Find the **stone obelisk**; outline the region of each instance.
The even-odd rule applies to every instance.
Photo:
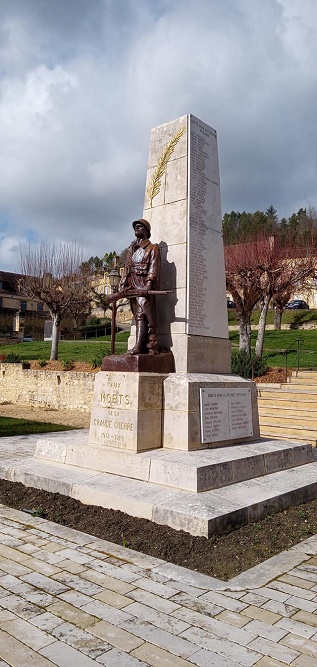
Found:
[[[216,131],[192,115],[188,114],[153,129],[151,135],[143,217],[151,223],[153,241],[160,244],[162,260],[160,289],[175,289],[175,294],[157,298],[158,339],[162,347],[170,348],[174,354],[176,370],[194,373],[229,373],[231,357],[228,329],[223,246],[219,173]]]
[[[164,382],[162,445],[169,449],[190,450],[249,441],[259,436],[256,390],[254,384],[230,375],[231,367],[231,346],[228,337],[228,326],[222,227],[219,169],[216,131],[190,113],[153,129],[151,135],[143,217],[151,223],[153,241],[160,244],[162,258],[161,289],[175,289],[175,294],[157,298],[158,340],[162,347],[170,348],[174,355],[176,372],[169,375]]]

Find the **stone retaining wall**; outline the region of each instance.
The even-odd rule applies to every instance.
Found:
[[[312,322],[308,323],[304,323],[293,326],[289,324],[281,324],[281,330],[293,330],[294,332],[298,330],[312,330],[317,329],[317,322]],[[239,324],[236,325],[229,325],[228,327],[229,331],[239,331]],[[266,325],[266,330],[274,330],[274,324],[270,325]],[[251,327],[253,331],[257,331],[259,327],[258,325],[252,324]]]
[[[12,364],[0,363],[0,403],[11,403],[44,408],[76,410],[83,412],[90,412],[93,394],[95,374],[86,372],[37,370],[22,369],[22,364]]]

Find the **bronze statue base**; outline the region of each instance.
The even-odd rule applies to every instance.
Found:
[[[163,373],[171,373],[175,372],[175,364],[172,352],[161,352],[155,355],[150,354],[130,355],[132,354],[115,355],[105,356],[102,361],[101,371],[132,372]]]

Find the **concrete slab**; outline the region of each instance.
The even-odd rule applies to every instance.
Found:
[[[164,448],[138,453],[109,447],[88,444],[85,437],[78,431],[66,439],[63,434],[59,438],[48,436],[44,436],[38,439],[34,455],[37,459],[72,465],[109,473],[193,492],[201,492],[233,484],[245,480],[308,463],[314,459],[310,445],[296,443],[279,440],[261,440],[251,443],[206,450],[187,452],[171,450]]]
[[[26,485],[68,495],[82,502],[120,510],[134,516],[146,518],[161,524],[184,530],[194,535],[202,535],[208,537],[213,534],[220,534],[260,518],[269,511],[275,511],[317,497],[317,463],[311,462],[298,467],[271,473],[251,480],[247,479],[219,488],[198,493],[148,481],[98,471],[63,463],[34,459],[33,454],[36,447],[37,436],[1,439],[0,447],[4,449],[5,455],[0,464],[0,478],[21,482]],[[256,450],[262,451],[260,456],[265,457],[280,451],[282,461],[289,463],[289,452],[297,452],[296,443],[262,441],[246,447],[252,458],[258,456]],[[181,453],[166,454],[161,450],[150,457],[149,466],[171,459],[171,465],[179,466]],[[63,439],[71,448],[77,439],[82,437],[82,431],[65,433]],[[208,459],[209,454],[214,457],[214,465],[223,458],[219,449],[208,452],[204,449],[201,454]],[[196,452],[191,454],[185,452],[183,456],[192,460],[193,467],[199,468],[199,456]],[[47,438],[53,445],[60,435],[51,434]],[[137,454],[141,461],[147,461],[148,454]],[[230,461],[229,447],[223,455]],[[307,456],[307,449],[302,447],[303,456]],[[238,457],[237,446],[233,452]],[[204,467],[205,457],[200,464]],[[23,457],[23,443],[26,453]],[[182,472],[185,478],[186,466]]]

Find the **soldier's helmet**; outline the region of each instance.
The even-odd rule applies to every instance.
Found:
[[[147,220],[143,219],[139,219],[132,222],[133,229],[137,223],[141,223],[147,230],[148,234],[147,235],[149,239],[151,235],[151,226],[149,222]]]

